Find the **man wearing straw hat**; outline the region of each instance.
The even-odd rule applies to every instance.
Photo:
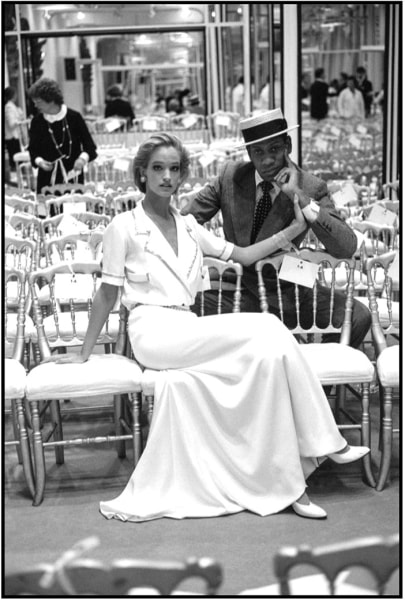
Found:
[[[199,190],[182,212],[193,214],[199,223],[206,223],[221,209],[224,233],[227,240],[242,246],[267,238],[285,229],[294,218],[293,199],[297,195],[308,228],[311,228],[328,253],[337,258],[347,258],[353,255],[357,246],[356,235],[336,211],[325,182],[300,168],[289,159],[293,144],[287,132],[299,126],[288,126],[281,109],[277,108],[242,120],[240,126],[250,161],[244,162],[228,161],[214,179]],[[241,311],[258,312],[260,308],[255,265],[244,269]],[[370,313],[364,305],[354,300],[350,346],[358,347],[366,335],[371,323]],[[294,285],[283,282],[283,305],[286,324],[293,326],[295,317]],[[317,307],[317,322],[327,324],[329,317],[330,291],[323,287]],[[300,302],[301,314],[313,315],[313,294],[311,289],[300,286]],[[345,297],[343,292],[336,292],[335,302],[334,323],[339,326],[343,322]],[[277,292],[273,280],[268,280],[267,295],[269,311],[278,314]],[[205,298],[205,314],[216,313],[216,302]],[[297,249],[305,235],[305,231],[293,241]],[[227,310],[232,311],[232,298],[229,294]],[[324,336],[324,341],[332,341],[331,336]]]

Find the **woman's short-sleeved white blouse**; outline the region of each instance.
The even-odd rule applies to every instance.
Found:
[[[182,216],[177,209],[171,207],[177,229],[178,251],[177,256],[159,229],[145,213],[140,202],[134,209],[117,215],[108,226],[103,237],[102,282],[122,287],[122,302],[129,310],[138,303],[164,306],[177,305],[189,306],[194,303],[196,293],[201,289],[202,277],[203,255],[207,255],[228,260],[232,253],[234,245],[214,235],[196,222],[192,215]]]

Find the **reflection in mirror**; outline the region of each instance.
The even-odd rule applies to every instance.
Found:
[[[384,61],[385,8],[383,3],[331,4],[311,4],[301,3],[300,7],[301,15],[301,61],[302,165],[327,181],[351,179],[356,183],[368,183],[377,176],[381,183],[383,157]]]

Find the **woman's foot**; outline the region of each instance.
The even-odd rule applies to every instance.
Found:
[[[354,446],[346,445],[341,451],[327,455],[333,462],[340,464],[344,464],[348,463],[353,462],[362,458],[370,452],[370,448],[363,446]]]
[[[292,504],[292,508],[297,515],[307,518],[318,519],[324,519],[327,517],[327,513],[320,507],[310,501],[306,493],[304,493],[297,501]]]

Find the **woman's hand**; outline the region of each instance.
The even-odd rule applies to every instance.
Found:
[[[42,158],[39,162],[38,160],[38,167],[46,171],[50,171],[52,170],[54,166],[52,162],[47,161],[43,159]]]
[[[88,359],[84,359],[81,354],[75,353],[68,353],[62,354],[54,355],[44,359],[41,364],[53,362],[57,364],[70,363],[84,363]]]

